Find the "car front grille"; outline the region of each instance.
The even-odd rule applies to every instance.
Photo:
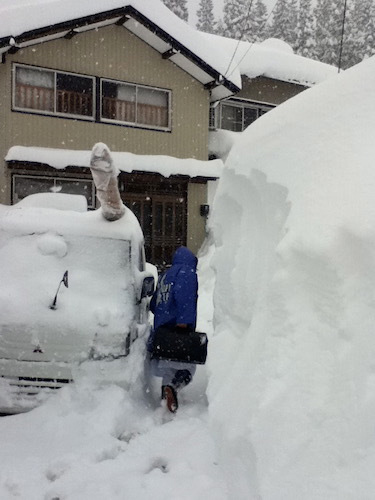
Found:
[[[39,378],[37,377],[6,377],[7,380],[11,386],[15,388],[17,387],[20,393],[27,394],[36,394],[45,389],[55,390],[67,385],[72,382],[72,380],[66,379]]]

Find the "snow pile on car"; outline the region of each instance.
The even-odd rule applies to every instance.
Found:
[[[287,102],[255,122],[242,135],[231,151],[216,196],[211,224],[215,235],[216,251],[213,260],[217,277],[214,297],[216,333],[211,343],[209,396],[211,421],[217,433],[222,462],[228,472],[230,498],[271,500],[288,499],[310,500],[317,499],[370,498],[375,490],[375,439],[374,426],[375,402],[375,252],[375,140],[375,57]]]
[[[36,346],[41,343],[45,352],[50,351],[50,359],[65,361],[72,356],[79,359],[83,355],[88,356],[88,348],[95,332],[98,336],[113,332],[119,334],[119,343],[123,342],[129,322],[134,316],[134,277],[131,271],[130,252],[135,263],[139,256],[139,249],[144,237],[134,214],[128,208],[122,219],[110,223],[101,216],[101,209],[90,212],[69,211],[61,200],[62,194],[37,194],[32,198],[36,205],[52,203],[51,199],[55,196],[59,207],[65,210],[30,205],[24,201],[11,207],[0,205],[0,263],[1,277],[0,300],[0,323],[2,327],[2,340],[7,343],[9,349],[14,349],[16,359],[30,359],[30,353],[17,352],[24,341]],[[51,307],[59,284],[67,270],[69,286],[60,288],[55,309]]]

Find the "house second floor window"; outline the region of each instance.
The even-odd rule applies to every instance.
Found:
[[[94,78],[65,72],[60,72],[33,67],[15,65],[14,72],[14,98],[13,103],[15,109],[26,110],[49,114],[66,115],[93,118],[94,114]]]
[[[259,117],[273,108],[272,106],[269,106],[252,102],[246,101],[227,100],[219,103],[219,104],[211,108],[210,121],[210,127],[228,130],[238,132],[242,131]]]
[[[171,130],[171,91],[154,87],[77,74],[25,65],[15,64],[13,74],[13,111],[29,111],[35,113],[93,120],[102,122],[168,131]],[[97,100],[95,93],[98,89],[101,94]]]
[[[166,129],[170,128],[170,91],[145,86],[108,80],[102,80],[101,85],[102,104],[101,113],[101,118],[105,120],[155,128],[161,128]]]

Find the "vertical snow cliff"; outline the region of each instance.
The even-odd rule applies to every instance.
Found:
[[[276,500],[285,499],[314,500],[371,499],[375,490],[375,427],[375,167],[375,57],[287,102],[258,120],[244,132],[230,153],[215,201],[211,223],[215,238],[216,252],[213,260],[217,275],[215,293],[215,335],[211,342],[209,364],[210,374],[209,393],[211,421],[217,434],[222,462],[226,465],[232,498],[239,500]]]

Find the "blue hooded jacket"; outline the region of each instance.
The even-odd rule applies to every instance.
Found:
[[[187,324],[189,328],[195,329],[197,312],[198,283],[196,271],[197,265],[197,258],[187,247],[181,247],[176,250],[173,258],[171,267],[159,278],[157,288],[151,300],[150,308],[154,315],[154,330],[165,325]]]

